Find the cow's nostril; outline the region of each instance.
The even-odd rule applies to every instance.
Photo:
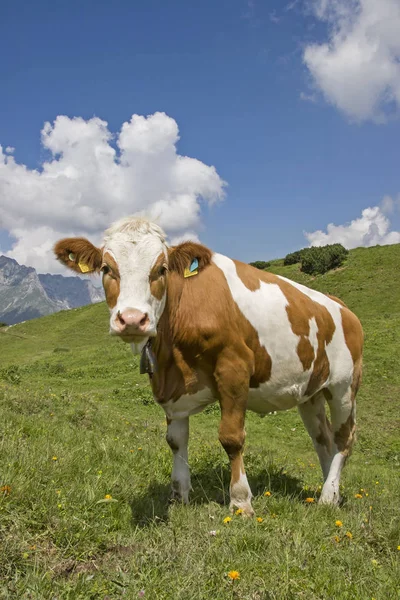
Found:
[[[126,324],[124,319],[121,314],[119,310],[117,313],[117,318],[119,322],[123,325],[125,325]]]
[[[142,327],[146,324],[148,320],[148,316],[146,312],[140,321],[140,326],[142,326]]]

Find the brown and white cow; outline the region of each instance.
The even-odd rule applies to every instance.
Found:
[[[361,380],[363,335],[359,320],[342,302],[299,284],[213,252],[200,244],[188,242],[168,248],[164,234],[158,226],[143,219],[128,217],[117,222],[106,231],[102,249],[81,238],[63,239],[56,244],[55,253],[58,259],[77,272],[103,272],[103,283],[110,312],[110,333],[131,344],[134,352],[142,352],[142,361],[155,364],[151,381],[154,397],[166,414],[168,426],[166,439],[173,452],[172,496],[187,503],[190,487],[188,456],[189,416],[202,411],[208,404],[219,401],[221,411],[219,437],[231,463],[230,506],[241,508],[245,514],[252,514],[251,493],[245,472],[242,454],[245,437],[245,415],[247,409],[263,414],[297,406],[318,455],[325,481],[319,502],[335,504],[339,502],[339,482],[342,468],[351,450],[355,435],[355,398]],[[332,425],[325,414],[325,402],[328,402]]]

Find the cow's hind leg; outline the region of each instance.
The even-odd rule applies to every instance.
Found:
[[[328,476],[333,456],[333,436],[330,423],[326,415],[325,408],[325,397],[323,392],[318,392],[315,396],[303,404],[299,405],[299,412],[306,428],[312,440],[319,459],[323,475],[325,481]]]
[[[173,453],[173,465],[171,485],[171,499],[181,501],[186,504],[189,502],[189,492],[191,488],[190,473],[188,462],[189,417],[181,419],[173,420],[167,419],[167,430],[166,439]]]
[[[320,503],[334,504],[338,504],[340,499],[339,489],[341,472],[347,459],[351,452],[353,443],[355,439],[355,415],[356,407],[354,390],[350,387],[343,393],[332,389],[332,394],[328,399],[331,417],[333,438],[333,456],[331,465],[321,493]]]

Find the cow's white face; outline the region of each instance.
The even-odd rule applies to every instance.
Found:
[[[55,247],[56,256],[68,266],[78,272],[86,272],[85,264],[89,267],[88,272],[99,271],[103,272],[103,283],[107,303],[110,310],[110,333],[119,337],[126,342],[131,343],[134,351],[139,351],[150,337],[156,336],[158,322],[164,309],[166,300],[166,276],[168,264],[166,243],[164,234],[158,226],[142,219],[126,218],[118,222],[105,232],[103,249],[96,248],[86,240],[75,238],[60,241]]]
[[[119,232],[107,234],[103,251],[102,263],[103,281],[107,302],[110,309],[110,333],[119,336],[125,341],[136,344],[141,343],[156,335],[157,325],[165,306],[165,283],[167,264],[167,252],[162,232],[153,226],[150,231],[137,231],[134,235],[130,232]]]

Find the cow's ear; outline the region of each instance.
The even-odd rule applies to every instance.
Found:
[[[99,272],[102,264],[102,251],[84,238],[66,238],[57,242],[54,247],[54,252],[58,260],[74,271],[81,274],[89,274],[95,272]]]

